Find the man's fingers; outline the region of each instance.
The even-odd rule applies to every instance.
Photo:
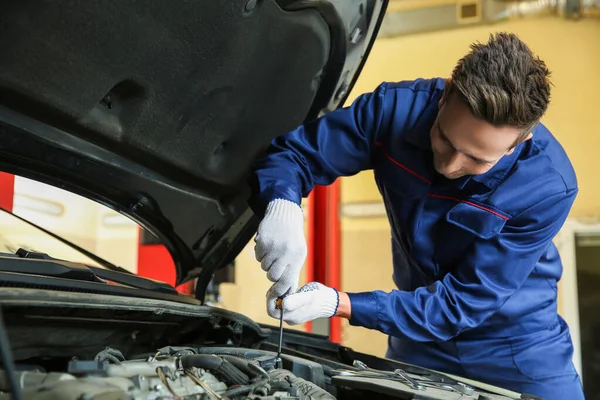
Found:
[[[268,310],[276,310],[268,315],[279,317],[279,311],[275,309],[274,305],[277,298],[281,297],[289,293],[293,293],[291,285],[286,279],[282,279],[271,287],[267,293]],[[284,298],[283,305],[284,312],[292,311],[305,306],[311,302],[311,293],[294,293]],[[293,286],[297,286],[296,282]],[[269,302],[270,298],[273,300]]]
[[[281,311],[281,310],[276,307],[277,297],[268,295],[266,299],[267,303],[267,312],[270,317],[274,318],[279,319]]]
[[[264,271],[268,271],[267,276],[272,272],[275,266],[276,260],[276,258],[271,254],[267,254],[261,261],[261,267]]]
[[[312,297],[310,293],[296,293],[289,296],[284,299],[283,304],[284,314],[286,315],[300,309],[304,308],[311,303]]]
[[[294,315],[295,316],[284,316],[284,322],[289,325],[293,325],[292,326],[301,324],[306,322],[310,319],[303,319],[299,317]]]
[[[262,243],[255,238],[255,243],[254,249],[255,259],[259,262],[261,262],[267,252]]]
[[[289,292],[290,287],[286,282],[282,280],[273,284],[267,293],[267,297],[272,297],[276,298],[280,297]]]
[[[291,290],[293,286],[297,286],[297,283],[299,278],[297,273],[288,265],[286,267],[286,271],[278,281],[282,286],[286,287],[286,289],[287,293],[292,294],[296,291]]]
[[[289,294],[290,293],[296,293],[298,289],[298,281],[296,280],[290,284]]]
[[[282,296],[286,294],[294,293],[298,285],[299,274],[288,265],[285,267],[285,272],[281,274],[280,278],[276,280],[274,284],[269,291],[270,295],[277,296]],[[280,268],[274,265],[272,269]]]
[[[298,309],[291,312],[284,312],[284,320],[287,324],[292,325],[296,325],[301,324],[314,319],[311,314],[305,313],[302,309]]]
[[[283,317],[285,322],[290,325],[296,325],[300,324],[309,320],[306,306],[310,303],[310,296],[306,293],[295,293],[285,298],[282,305],[283,307],[284,315]]]
[[[297,280],[299,272],[303,264],[299,264],[290,257],[283,256],[281,257],[275,258],[267,274],[268,279],[273,282],[279,281],[283,279],[288,279],[288,282],[290,285],[295,284],[297,285]],[[270,254],[266,258],[272,257]],[[296,280],[293,283],[292,280]]]
[[[273,199],[268,204],[254,239],[255,243],[254,250],[255,257],[261,264],[262,269],[266,272],[267,278],[274,284],[269,291],[268,296],[276,298],[297,290],[298,284],[299,272],[306,259],[307,249],[306,240],[304,236],[304,218],[301,206],[293,201],[281,199]],[[274,307],[270,302],[267,306],[270,315],[274,315]]]
[[[281,280],[287,268],[287,265],[280,259],[275,259],[273,260],[272,264],[268,270],[267,277],[271,282],[277,282]],[[270,257],[272,256],[267,256]]]

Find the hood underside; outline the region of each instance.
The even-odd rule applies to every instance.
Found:
[[[159,239],[171,251],[177,270],[177,284],[200,276],[200,284],[210,278],[215,269],[231,262],[256,231],[257,221],[247,205],[249,168],[274,137],[343,104],[361,69],[381,23],[387,0],[329,0],[133,1],[78,2],[70,0],[4,2],[0,7],[0,169],[57,186],[100,202],[132,218]]]

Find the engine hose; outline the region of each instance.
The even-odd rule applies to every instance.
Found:
[[[218,353],[211,353],[228,360],[239,368],[242,364],[248,365],[242,368],[247,369],[249,368],[247,366],[253,365],[259,367],[260,367],[260,363],[257,360],[249,358],[243,355],[238,354]],[[250,370],[246,372],[251,373]],[[232,360],[238,360],[236,362]]]
[[[312,399],[327,400],[335,400],[336,398],[331,394],[325,390],[313,383],[305,380],[296,376],[290,371],[279,369],[269,371],[269,375],[272,380],[279,381],[287,381],[293,387]]]
[[[268,396],[271,391],[271,387],[269,383],[267,382],[262,382],[258,384],[257,384],[253,390],[253,393],[259,396],[263,396],[264,397]]]
[[[227,360],[223,360],[221,367],[214,371],[216,375],[220,376],[223,380],[231,385],[245,385],[250,382],[250,378]]]
[[[253,386],[249,385],[247,385],[243,386],[237,387],[227,391],[223,395],[224,398],[231,398],[248,394],[249,393],[253,390]]]
[[[245,356],[240,354],[224,353],[211,353],[211,354],[216,356],[223,357],[235,358],[246,362],[247,363],[251,364],[260,365],[260,363],[256,360]]]
[[[179,358],[179,363],[182,368],[186,369],[195,367],[208,370],[215,370],[221,367],[223,360],[222,358],[212,355],[194,354],[196,355],[186,355]]]
[[[267,396],[271,387],[269,384],[268,379],[263,379],[259,381],[252,384],[236,387],[229,390],[223,394],[223,398],[231,398],[248,394],[248,393],[253,392],[258,395]],[[289,390],[289,384],[288,387]]]
[[[240,354],[216,353],[211,354],[220,357],[229,361],[239,369],[248,375],[256,378],[257,377],[261,376],[265,378],[269,378],[268,374],[264,368],[260,364],[257,360],[250,358]]]
[[[243,372],[249,375],[254,375],[256,374],[252,372],[249,367],[250,364],[244,360],[239,358],[227,355],[220,355],[221,358],[228,361]]]
[[[227,360],[213,355],[197,354],[192,355],[187,355],[179,358],[179,366],[185,369],[194,367],[209,370],[226,382],[229,385],[247,385],[250,381],[249,376]]]

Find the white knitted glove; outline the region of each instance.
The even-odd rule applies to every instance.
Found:
[[[339,294],[337,290],[326,286],[316,282],[312,282],[305,285],[296,293],[284,298],[283,303],[283,318],[285,322],[291,325],[296,325],[319,318],[329,318],[336,315],[339,304]]]
[[[304,235],[304,220],[302,210],[300,206],[290,201],[281,199],[275,199],[268,204],[264,217],[259,225],[255,241],[255,254],[257,261],[261,262],[262,269],[267,272],[268,279],[275,283],[267,293],[267,313],[274,318],[279,318],[279,312],[275,307],[275,302],[278,297],[295,292],[298,286],[300,272],[307,255],[307,247]]]

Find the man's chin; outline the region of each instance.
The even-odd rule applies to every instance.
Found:
[[[447,179],[454,180],[461,178],[462,178],[466,175],[462,173],[458,174],[450,175],[444,175]]]
[[[466,175],[462,173],[448,174],[446,174],[441,172],[436,168],[437,173],[445,177],[446,179],[453,180],[461,178]]]

